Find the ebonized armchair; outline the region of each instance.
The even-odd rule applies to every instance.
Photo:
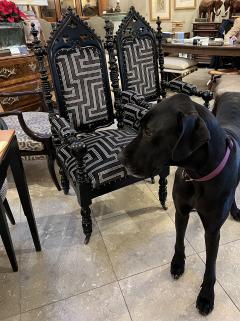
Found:
[[[141,118],[148,110],[149,104],[145,102],[144,97],[131,94],[122,96],[119,86],[118,68],[114,54],[112,23],[106,22],[106,43],[104,48],[101,41],[91,28],[83,21],[69,8],[62,20],[57,25],[44,49],[38,37],[38,32],[32,24],[32,34],[34,38],[34,49],[39,65],[41,75],[44,98],[50,112],[50,121],[57,161],[60,168],[61,182],[65,195],[69,190],[69,180],[76,193],[81,209],[83,231],[86,237],[85,244],[89,242],[92,231],[92,224],[90,207],[93,198],[136,182],[141,179],[128,176],[125,169],[121,164],[117,157],[122,148],[134,138]],[[49,64],[58,107],[58,114],[54,113],[50,86],[44,62],[45,54],[48,58]],[[159,196],[161,204],[165,209],[166,193],[166,177],[168,173],[168,168],[161,173],[162,180],[160,181]],[[105,54],[105,49],[108,51],[111,83],[114,95],[114,108],[113,108]],[[114,118],[117,119],[118,129],[110,129],[104,128],[114,123]],[[97,131],[100,127],[103,130]]]
[[[146,101],[150,102],[157,101],[157,102],[166,97],[166,89],[169,88],[175,91],[185,93],[189,95],[195,95],[203,98],[205,106],[209,107],[209,102],[213,97],[212,92],[208,91],[199,91],[196,86],[179,80],[173,80],[169,82],[165,82],[164,65],[164,57],[162,49],[162,31],[160,18],[158,17],[156,22],[157,26],[157,32],[153,29],[147,21],[132,6],[120,25],[115,37],[114,38],[114,42],[117,52],[122,88],[123,91],[131,91],[137,94],[143,95]]]

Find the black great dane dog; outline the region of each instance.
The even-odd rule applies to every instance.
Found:
[[[176,234],[175,252],[171,264],[171,274],[177,280],[184,272],[185,263],[184,238],[190,211],[196,209],[201,219],[205,232],[206,258],[206,268],[200,292],[197,298],[196,306],[201,314],[206,315],[214,308],[214,286],[216,279],[216,261],[220,236],[220,229],[230,212],[236,220],[240,220],[240,214],[235,201],[235,190],[239,181],[239,174],[240,152],[239,146],[240,134],[240,93],[225,93],[219,98],[215,107],[216,117],[206,108],[194,102],[187,96],[183,94],[177,94],[164,100],[155,106],[142,118],[139,132],[136,138],[120,153],[119,157],[130,175],[144,178],[150,177],[159,172],[163,165],[169,165],[178,166],[175,176],[173,191],[173,198],[176,210],[175,220]]]

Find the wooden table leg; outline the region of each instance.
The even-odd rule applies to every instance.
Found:
[[[18,192],[25,216],[26,216],[31,233],[35,247],[36,251],[41,251],[41,246],[39,238],[38,232],[34,215],[31,201],[28,187],[24,170],[17,142],[16,137],[13,138],[12,146],[14,150],[13,156],[11,159],[10,164],[14,179]]]
[[[18,266],[16,258],[15,253],[13,246],[11,237],[5,213],[5,210],[1,198],[0,201],[0,234],[5,248],[10,262],[13,270],[14,272],[18,271]]]

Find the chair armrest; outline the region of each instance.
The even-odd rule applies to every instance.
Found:
[[[51,128],[53,135],[53,141],[55,145],[59,145],[59,141],[60,141],[60,145],[64,144],[68,146],[70,149],[72,153],[72,155],[78,159],[78,157],[82,158],[86,153],[87,149],[84,143],[83,144],[78,136],[77,138],[77,131],[71,127],[68,121],[64,118],[59,116],[55,113],[50,113],[50,115],[49,119],[51,124]]]
[[[121,94],[121,102],[123,105],[126,104],[132,104],[132,103],[147,109],[149,108],[150,104],[146,102],[144,96],[138,94],[131,90],[127,90],[129,91],[122,91]]]
[[[134,129],[134,130],[138,130],[140,126],[140,121],[144,115],[148,112],[149,109],[147,109],[138,105],[131,103],[132,104],[127,104],[123,105],[124,115],[123,119],[123,123],[127,126],[128,126]]]
[[[21,111],[12,111],[10,112],[0,112],[0,117],[3,118],[9,116],[17,116],[18,118],[19,123],[22,129],[28,136],[34,140],[39,142],[43,142],[47,140],[51,139],[51,135],[47,134],[38,133],[33,131],[29,128],[24,119],[23,114]]]
[[[87,148],[86,146],[77,135],[78,134],[76,130],[72,128],[68,122],[65,118],[61,117],[54,113],[50,113],[49,121],[50,120],[53,139],[53,143],[57,150],[57,151],[62,148],[67,150],[72,156],[77,167],[77,173],[79,184],[83,183],[85,184],[90,182],[90,179],[87,174],[85,170],[85,165],[84,156],[87,152]],[[89,187],[85,185],[85,189]]]
[[[164,87],[166,88],[170,88],[171,90],[187,94],[187,95],[192,96],[192,95],[200,97],[204,100],[204,104],[208,109],[209,107],[209,103],[213,98],[213,92],[212,92],[208,90],[202,91],[197,89],[197,86],[178,80],[174,80],[167,83],[167,82],[164,83]]]

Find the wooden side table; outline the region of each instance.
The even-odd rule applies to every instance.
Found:
[[[41,247],[37,228],[33,211],[29,192],[25,175],[23,166],[18,147],[18,145],[14,130],[1,130],[0,133],[0,185],[1,187],[6,177],[8,168],[10,166],[17,189],[24,213],[27,219],[35,247],[36,251],[41,251]],[[0,200],[0,234],[7,253],[11,264],[14,271],[18,271],[18,267],[14,250],[8,226],[6,219],[5,212],[1,199]]]

